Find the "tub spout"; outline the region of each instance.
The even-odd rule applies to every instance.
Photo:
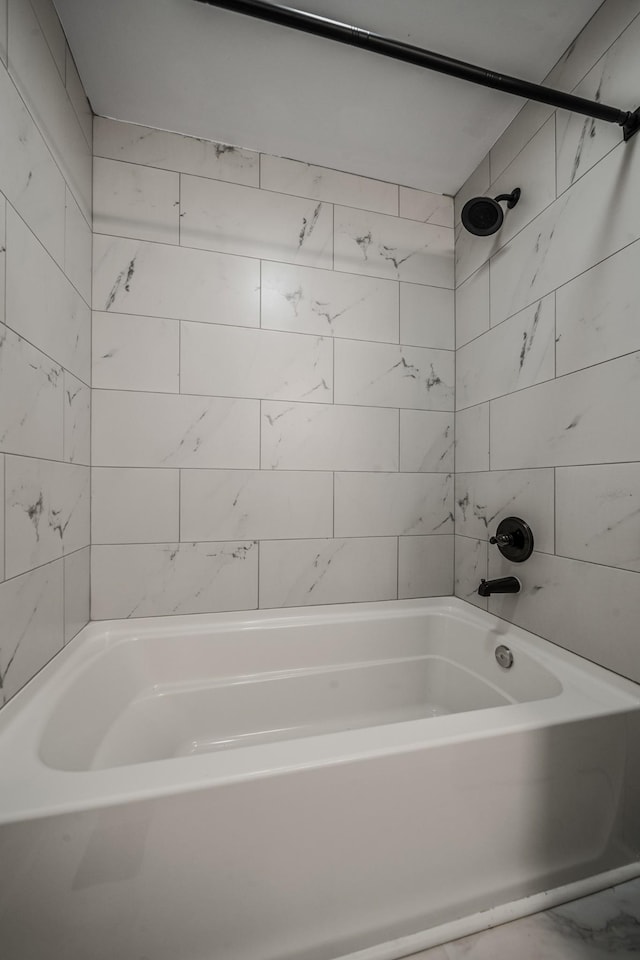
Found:
[[[488,597],[493,594],[498,593],[518,593],[521,589],[521,581],[516,577],[511,576],[492,580],[482,579],[478,590],[478,594],[483,597]]]

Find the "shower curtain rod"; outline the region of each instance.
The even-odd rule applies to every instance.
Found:
[[[518,96],[616,124],[622,127],[625,141],[629,140],[640,128],[640,107],[632,112],[589,100],[506,75],[500,74],[466,62],[450,58],[416,46],[391,39],[364,29],[310,13],[260,0],[195,0],[200,2],[264,20],[354,46],[370,50],[383,55]]]

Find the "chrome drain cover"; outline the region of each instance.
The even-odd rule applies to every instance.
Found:
[[[512,651],[506,645],[499,645],[495,651],[495,656],[498,663],[503,669],[510,669],[513,665],[514,659]]]

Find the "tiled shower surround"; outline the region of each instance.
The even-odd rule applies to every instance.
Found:
[[[0,506],[0,706],[9,698],[83,627],[89,618],[91,245],[92,115],[54,10],[45,1],[5,0],[0,7]]]
[[[475,194],[497,195],[520,185],[523,197],[495,238],[473,238],[456,226],[457,432],[456,463],[456,594],[486,608],[476,592],[480,578],[516,574],[524,582],[521,595],[491,597],[488,610],[639,682],[638,626],[640,616],[640,240],[640,137],[624,145],[618,128],[533,103],[527,104],[455,198],[457,221],[464,201]],[[640,3],[608,0],[544,82],[583,96],[635,108],[639,89]],[[486,540],[503,516],[520,514],[533,528],[536,550],[524,565],[508,564]]]
[[[453,589],[453,432],[454,383],[453,200],[318,167],[96,117],[94,132],[94,252],[92,512],[92,615],[96,619],[442,595]]]

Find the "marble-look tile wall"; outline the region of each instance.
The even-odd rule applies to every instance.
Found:
[[[453,592],[454,263],[452,199],[323,168],[96,117],[94,147],[92,615],[95,619],[415,597]]]
[[[640,427],[637,413],[640,402],[640,290],[635,278],[640,264],[640,138],[622,144],[619,127],[528,103],[456,196],[456,580],[456,594],[486,608],[476,592],[481,578],[515,574],[523,580],[522,594],[490,598],[489,611],[640,682],[637,624],[640,619]],[[640,0],[607,0],[545,81],[550,85],[627,108],[636,108],[640,86]],[[463,203],[474,194],[494,195],[521,186],[523,197],[494,238],[475,238],[463,231],[458,220]],[[501,517],[519,514],[533,527],[536,550],[524,565],[509,564],[488,541]]]
[[[89,618],[91,303],[91,247],[92,115],[51,0],[4,0],[0,4],[0,388],[0,702],[1,706],[77,633]]]

